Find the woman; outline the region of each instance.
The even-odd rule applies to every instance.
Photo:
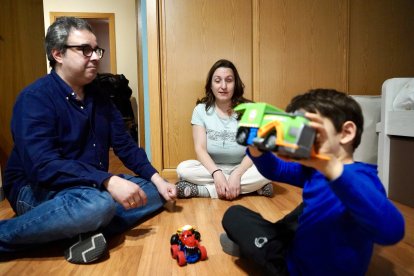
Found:
[[[202,197],[220,198],[230,200],[237,198],[241,194],[255,192],[267,196],[273,196],[273,187],[269,180],[260,175],[250,158],[245,155],[245,147],[238,144],[235,139],[237,131],[237,115],[233,109],[238,104],[251,101],[244,98],[244,85],[234,64],[227,60],[222,59],[217,61],[210,70],[207,77],[205,88],[205,96],[197,101],[197,105],[194,109],[191,122],[193,131],[193,137],[195,150],[198,160],[189,160],[181,162],[177,168],[177,173],[180,180],[177,184],[177,194],[179,198]]]

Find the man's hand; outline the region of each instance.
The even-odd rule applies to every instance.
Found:
[[[155,173],[151,178],[151,180],[157,188],[158,192],[163,196],[165,200],[169,201],[173,201],[176,199],[177,195],[176,186],[162,178],[158,173]]]
[[[117,176],[112,176],[106,180],[105,180],[103,184],[114,199],[116,201],[120,204],[126,209],[131,209],[143,206],[147,203],[147,197],[144,191],[136,184],[132,182]]]

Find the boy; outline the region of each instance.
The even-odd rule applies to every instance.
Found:
[[[361,108],[355,100],[343,93],[334,90],[317,89],[295,97],[287,107],[286,112],[303,111],[317,132],[315,146],[316,152],[329,156],[329,160],[316,159],[292,160],[276,156],[270,152],[262,152],[254,147],[249,147],[247,152],[263,176],[274,181],[282,182],[303,188],[303,203],[291,213],[275,224],[265,220],[258,214],[242,206],[231,206],[224,215],[222,223],[227,235],[223,233],[220,239],[225,252],[234,255],[241,254],[251,259],[260,265],[266,274],[279,275],[364,275],[367,270],[373,250],[373,244],[390,245],[396,243],[404,237],[404,221],[402,215],[387,198],[385,191],[377,175],[376,166],[353,161],[353,152],[360,143],[363,126],[363,118]]]

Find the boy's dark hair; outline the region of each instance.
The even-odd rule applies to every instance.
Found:
[[[313,89],[302,95],[295,96],[288,105],[285,112],[293,112],[302,109],[309,112],[319,112],[322,116],[331,120],[337,132],[341,132],[343,124],[347,121],[352,121],[356,126],[356,134],[352,144],[354,150],[360,145],[363,128],[363,117],[360,105],[350,96],[342,92],[337,91],[333,89]]]

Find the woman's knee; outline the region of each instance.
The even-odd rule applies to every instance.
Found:
[[[179,178],[182,178],[183,176],[183,174],[186,168],[186,165],[184,164],[188,161],[184,161],[180,163],[179,163],[176,169],[177,174]]]
[[[194,170],[195,166],[200,162],[196,160],[186,160],[179,163],[179,164],[176,169],[177,174],[179,178],[186,179],[190,173]]]

